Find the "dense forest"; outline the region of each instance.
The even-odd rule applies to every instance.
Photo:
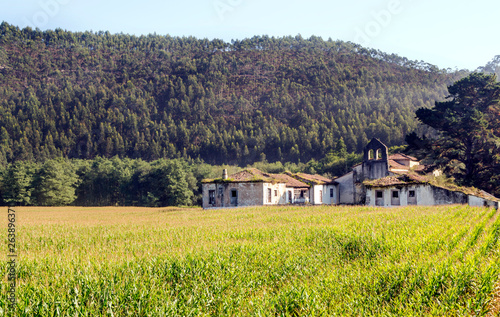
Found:
[[[430,106],[447,95],[446,86],[465,76],[466,72],[443,70],[429,64],[364,48],[355,44],[312,37],[306,40],[300,36],[278,38],[262,36],[227,43],[221,40],[214,40],[153,35],[138,36],[100,32],[73,33],[59,29],[46,31],[19,28],[4,22],[0,26],[0,165],[21,161],[40,163],[57,158],[88,159],[113,157],[139,159],[150,162],[160,159],[196,159],[211,164],[232,164],[243,166],[258,161],[306,162],[323,159],[333,152],[341,137],[348,153],[360,151],[370,138],[376,137],[390,146],[401,145],[409,132],[425,129],[415,118],[415,109]]]
[[[231,174],[242,169],[237,166],[216,166],[207,164],[199,160],[171,159],[160,159],[149,162],[140,159],[120,158],[116,156],[110,159],[99,157],[91,160],[56,158],[44,162],[18,161],[0,167],[0,205],[18,206],[33,205],[49,206],[62,205],[105,206],[116,205],[141,206],[158,206],[201,205],[201,179],[220,177],[222,169],[228,169]],[[340,152],[333,151],[329,158],[318,162],[311,160],[308,164],[255,162],[252,166],[267,172],[303,171],[324,173],[328,169],[342,173],[354,162],[360,159],[359,155],[345,153],[345,148],[340,141]]]

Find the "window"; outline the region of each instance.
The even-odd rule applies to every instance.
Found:
[[[272,191],[269,187],[268,190],[268,203],[271,203],[272,202],[272,198],[271,193],[272,195]]]
[[[222,196],[223,194],[223,187],[219,187],[219,196]]]
[[[304,195],[305,191],[301,190],[300,195],[301,198],[304,198]]]
[[[231,205],[236,206],[238,205],[238,191],[236,189],[232,189],[231,191],[230,202]]]
[[[391,201],[391,205],[394,206],[398,206],[400,205],[399,190],[393,190],[391,196],[392,196]]]
[[[417,203],[416,191],[414,190],[409,190],[408,192],[408,196],[407,203],[410,205],[416,205]]]
[[[332,188],[330,188],[330,197],[333,198],[334,196],[334,189]]]
[[[374,151],[375,150],[371,149],[368,151],[368,160],[373,160],[374,158]]]
[[[278,191],[276,190],[274,190],[274,195],[275,197],[278,196]]]
[[[215,190],[209,190],[209,205],[215,205]]]
[[[378,206],[384,206],[384,200],[383,191],[381,190],[377,190],[375,193],[375,197],[376,197],[375,201],[375,205]]]

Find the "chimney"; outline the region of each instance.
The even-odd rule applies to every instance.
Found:
[[[228,179],[228,176],[227,169],[223,169],[222,178],[224,180]]]

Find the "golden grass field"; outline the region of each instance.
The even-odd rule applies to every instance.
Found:
[[[17,276],[17,316],[303,316],[335,315],[340,316],[414,316],[495,315],[499,312],[495,286],[499,280],[500,266],[499,251],[500,219],[498,210],[462,206],[384,208],[332,206],[308,207],[283,206],[209,210],[197,208],[83,207],[16,207]],[[1,285],[0,316],[7,315],[7,276]],[[5,242],[3,253],[7,255],[7,207],[0,207],[3,215],[0,221]],[[7,267],[6,255],[1,263]]]

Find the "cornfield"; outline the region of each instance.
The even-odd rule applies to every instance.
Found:
[[[495,315],[499,312],[497,284],[500,272],[499,246],[500,230],[499,210],[458,206],[383,208],[322,206],[318,207],[259,207],[232,209],[204,210],[197,208],[141,208],[17,207],[17,267],[16,316],[332,316],[423,316]],[[0,316],[8,316],[6,268],[0,290]],[[7,229],[1,231],[5,239],[3,254],[7,254]],[[7,216],[3,213],[0,226],[7,228]],[[7,268],[7,259],[3,256],[2,267]]]

